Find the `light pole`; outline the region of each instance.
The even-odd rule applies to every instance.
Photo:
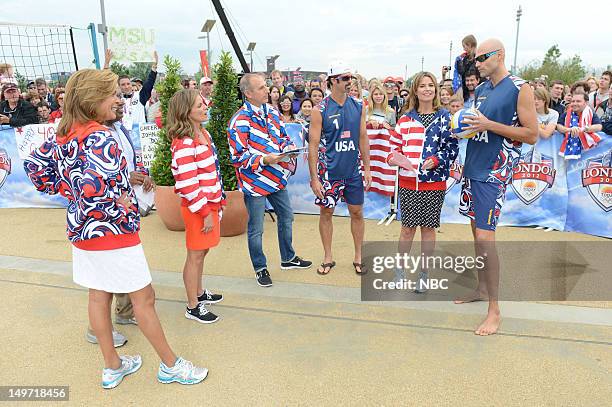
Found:
[[[105,9],[104,0],[100,0],[100,4],[101,14],[102,23],[98,25],[98,31],[102,34],[103,38],[103,44],[105,53],[108,48],[108,44],[107,35],[108,32],[106,24]]]
[[[520,21],[522,14],[522,9],[520,4],[516,14],[516,20],[517,24],[516,33],[515,47],[514,56],[514,60],[513,65],[512,72],[515,76],[517,74],[516,70],[517,58],[518,43],[519,35]]]
[[[210,63],[210,32],[215,24],[216,20],[208,19],[205,23],[201,30],[202,33],[206,34],[197,38],[199,39],[204,39],[204,37],[207,41],[207,58]]]
[[[247,51],[249,51],[250,57],[250,69],[252,73],[253,71],[253,52],[255,48],[256,44],[255,42],[251,42],[248,44]]]

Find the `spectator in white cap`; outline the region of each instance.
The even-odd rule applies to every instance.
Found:
[[[202,98],[203,102],[208,109],[212,106],[212,99],[211,99],[213,87],[213,82],[211,78],[205,76],[200,79],[199,83],[200,87],[200,94]]]

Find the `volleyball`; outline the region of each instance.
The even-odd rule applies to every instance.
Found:
[[[476,132],[465,130],[469,125],[461,122],[467,117],[472,116],[477,116],[478,112],[473,108],[465,108],[457,111],[453,116],[451,122],[451,132],[454,137],[468,139],[474,137],[476,134]]]

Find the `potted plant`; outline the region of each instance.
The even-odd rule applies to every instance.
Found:
[[[227,205],[223,213],[221,224],[221,236],[233,236],[245,233],[248,221],[248,216],[242,192],[237,189],[236,171],[230,160],[230,156],[227,132],[229,121],[241,105],[238,95],[238,77],[233,67],[233,62],[229,52],[223,52],[220,56],[219,62],[213,67],[213,78],[215,82],[212,98],[212,107],[209,113],[209,122],[207,128],[217,149],[224,189],[226,194]]]
[[[155,194],[155,205],[158,214],[167,228],[173,231],[183,231],[185,228],[180,209],[180,198],[174,191],[175,181],[171,171],[172,154],[171,153],[171,142],[167,135],[166,126],[166,119],[169,101],[174,94],[182,88],[181,84],[180,71],[181,67],[179,61],[166,55],[164,59],[164,63],[166,70],[166,77],[156,85],[156,89],[159,95],[162,125],[158,137],[153,160],[151,164],[151,175],[156,185]]]

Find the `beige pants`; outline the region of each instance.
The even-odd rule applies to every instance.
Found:
[[[115,313],[117,317],[124,319],[129,319],[134,317],[134,313],[132,304],[128,294],[114,294],[115,298]]]
[[[130,299],[128,294],[124,293],[122,294],[114,294],[115,300],[115,313],[116,317],[125,319],[129,319],[134,317],[133,307]],[[89,325],[88,328],[88,332],[93,335],[93,331]]]

